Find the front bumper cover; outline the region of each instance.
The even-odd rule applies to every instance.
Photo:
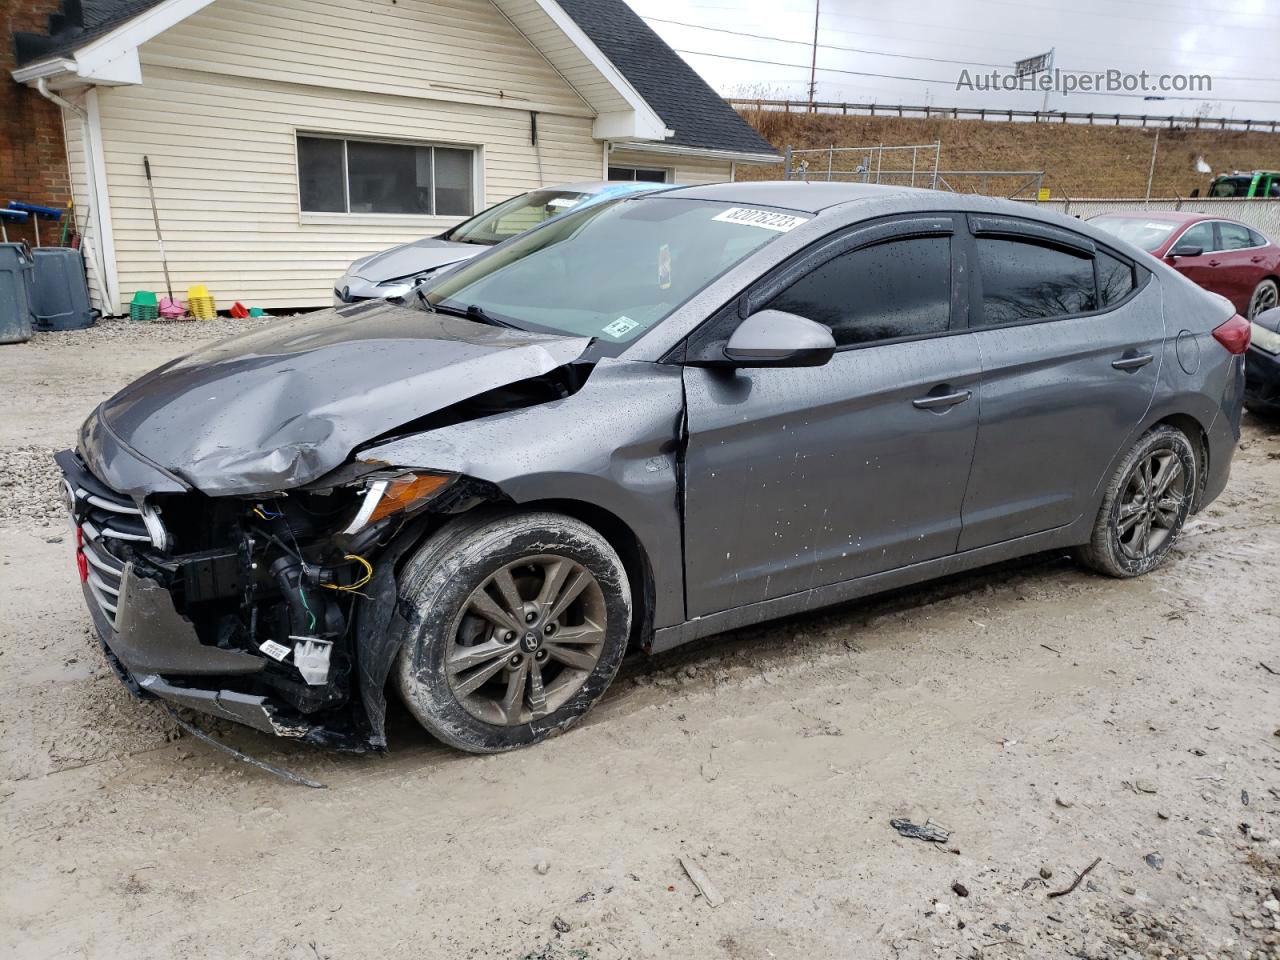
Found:
[[[225,676],[257,672],[264,662],[252,655],[201,644],[192,625],[177,612],[168,593],[160,585],[134,573],[131,564],[125,568],[116,622],[114,626],[91,594],[87,583],[82,585],[98,638],[111,666],[131,693],[143,699],[158,698],[205,713],[240,723],[272,735],[326,742],[331,738],[312,725],[284,719],[266,697],[229,690],[193,686],[166,680],[161,671],[173,675],[196,676],[215,673]]]

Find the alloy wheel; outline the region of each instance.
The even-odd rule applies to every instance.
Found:
[[[1164,448],[1152,451],[1136,464],[1127,481],[1115,515],[1116,539],[1124,555],[1133,560],[1142,560],[1156,555],[1177,532],[1180,525],[1187,493],[1187,477],[1181,460],[1176,452]]]
[[[599,662],[606,638],[607,616],[603,592],[594,575],[585,566],[560,555],[537,555],[502,566],[469,595],[446,654],[445,668],[450,689],[467,712],[486,723],[509,726],[525,723],[555,711],[580,690]]]
[[[1268,282],[1262,282],[1255,291],[1249,309],[1248,319],[1253,320],[1258,314],[1275,307],[1280,303],[1280,291],[1274,283]]]

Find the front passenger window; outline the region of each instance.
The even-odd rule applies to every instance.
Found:
[[[950,237],[920,237],[891,241],[845,253],[821,265],[777,295],[767,307],[787,311],[830,326],[838,347],[870,343],[885,340],[945,332],[949,327],[951,294]]]

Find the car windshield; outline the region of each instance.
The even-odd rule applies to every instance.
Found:
[[[1089,220],[1090,223],[1148,252],[1154,252],[1165,242],[1177,225],[1173,222],[1141,217],[1099,216]]]
[[[445,239],[456,242],[493,245],[527,230],[545,221],[568,211],[592,195],[586,192],[565,190],[537,190],[510,199],[457,226],[445,234]]]
[[[560,218],[454,270],[418,290],[429,306],[460,311],[523,329],[588,336],[617,344],[631,340],[662,320],[702,288],[752,252],[810,218],[789,212],[733,206],[727,203],[650,196],[593,205]]]

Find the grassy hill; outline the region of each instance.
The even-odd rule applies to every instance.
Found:
[[[1145,193],[1156,129],[1119,126],[831,115],[744,110],[742,115],[776,147],[812,148],[941,143],[940,170],[1044,170],[1044,183],[1055,197],[1142,197]],[[1212,175],[1197,172],[1197,160],[1202,157],[1215,174],[1235,170],[1280,169],[1280,134],[1164,128],[1160,130],[1152,196],[1187,196],[1198,187],[1203,194]],[[740,179],[781,177],[781,168],[751,168],[739,167]],[[1007,194],[1019,185],[1015,178],[989,180],[986,192]],[[826,156],[815,156],[811,159],[810,178],[826,177]],[[981,189],[977,178],[956,178],[950,185],[960,191]],[[836,158],[835,169],[854,170],[857,157]],[[896,162],[910,169],[909,153]]]

